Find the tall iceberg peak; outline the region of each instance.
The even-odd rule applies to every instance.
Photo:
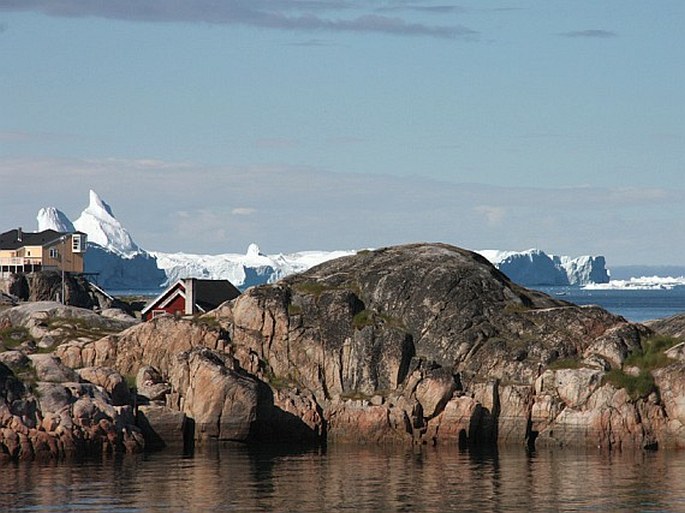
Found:
[[[81,214],[79,218],[73,223],[76,229],[87,234],[90,241],[108,250],[126,257],[131,257],[141,252],[140,248],[133,240],[129,233],[114,216],[111,208],[99,196],[95,191],[90,190],[89,205]]]
[[[64,233],[70,233],[76,231],[73,224],[63,212],[53,207],[46,207],[40,209],[37,215],[38,229],[38,233],[47,230],[53,230]]]
[[[111,207],[101,199],[99,195],[95,191],[91,190],[89,192],[89,205],[86,210],[94,215],[101,217],[108,217],[114,219],[114,216]]]

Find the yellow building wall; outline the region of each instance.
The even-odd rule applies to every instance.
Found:
[[[72,242],[70,237],[63,242],[59,242],[42,248],[42,261],[44,267],[56,267],[61,271],[63,266],[66,272],[83,273],[84,271],[83,253],[74,253],[72,249]],[[61,258],[52,258],[50,255],[52,248],[56,249]]]
[[[52,244],[45,246],[26,246],[13,250],[0,250],[0,262],[4,265],[22,265],[27,264],[40,265],[44,268],[50,268],[58,270],[62,270],[62,266],[66,272],[80,273],[84,272],[84,258],[83,253],[73,253],[72,237],[70,236],[64,241],[58,241]],[[57,257],[50,257],[51,249],[57,250]],[[12,261],[11,263],[8,259],[22,259],[22,262]]]
[[[41,264],[43,260],[43,246],[24,246],[26,247],[19,248],[16,253],[17,257],[28,259],[33,263],[37,264]]]

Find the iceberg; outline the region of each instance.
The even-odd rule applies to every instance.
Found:
[[[115,217],[110,206],[102,200],[95,191],[90,190],[90,199],[88,207],[82,212],[80,216],[73,224],[76,229],[87,234],[89,241],[111,252],[126,257],[132,257],[142,252],[128,232]]]
[[[91,189],[89,205],[73,224],[64,213],[53,207],[41,208],[37,214],[38,231],[49,229],[67,233],[78,231],[86,233],[88,238],[87,250],[84,256],[85,272],[96,276],[95,281],[102,287],[110,290],[119,289],[157,289],[166,279],[166,275],[158,267],[154,258],[135,243],[129,233],[115,217],[111,208]]]
[[[88,205],[73,224],[64,213],[52,207],[40,209],[37,218],[39,231],[53,229],[63,232],[81,231],[88,235],[88,249],[84,257],[85,272],[95,275],[98,285],[108,290],[151,290],[166,286],[182,278],[227,279],[241,289],[256,285],[274,282],[287,275],[303,271],[331,259],[356,253],[356,251],[308,251],[285,255],[281,254],[270,256],[262,252],[256,243],[250,244],[245,254],[228,254],[210,255],[146,251],[135,242],[129,232],[116,218],[111,207],[94,191],[90,189]]]
[[[53,207],[40,208],[37,215],[38,229],[38,233],[47,230],[54,230],[63,233],[72,233],[76,230],[73,224],[63,212]]]
[[[609,283],[609,273],[606,267],[606,262],[604,256],[583,256],[574,258],[566,256],[559,256],[549,255],[538,249],[530,249],[522,252],[493,250],[482,250],[476,251],[488,260],[513,281],[525,286],[575,286],[593,283]]]
[[[271,256],[262,253],[257,244],[251,243],[244,255],[240,254],[200,255],[195,254],[150,252],[156,259],[159,267],[166,275],[165,285],[172,283],[181,278],[228,279],[238,288],[245,289],[251,286],[274,282],[288,275],[304,271],[314,266],[329,260],[356,253],[356,251],[311,251],[295,253],[286,255],[282,254]]]
[[[39,230],[50,229],[66,232],[77,230],[88,235],[88,250],[85,255],[85,271],[96,275],[98,284],[107,290],[150,290],[169,285],[182,278],[227,279],[243,290],[251,286],[274,282],[288,275],[301,272],[329,260],[355,254],[356,250],[330,251],[305,251],[288,254],[266,255],[255,242],[249,245],[245,254],[230,253],[214,255],[146,251],[135,242],[129,232],[116,218],[111,207],[94,191],[90,189],[88,205],[73,224],[64,213],[52,207],[40,209],[37,217]],[[527,286],[582,285],[610,282],[605,260],[602,256],[569,257],[549,255],[537,248],[521,252],[493,250],[477,251],[515,282]]]
[[[671,290],[677,287],[685,286],[685,276],[673,277],[652,276],[650,277],[643,276],[641,277],[634,277],[627,280],[612,280],[607,283],[592,283],[584,285],[582,288],[588,290]]]

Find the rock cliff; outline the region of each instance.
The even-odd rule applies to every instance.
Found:
[[[517,286],[479,255],[444,244],[398,246],[336,260],[270,286],[254,288],[213,314],[230,335],[241,365],[268,380],[311,391],[322,410],[328,439],[412,440],[426,442],[509,442],[534,444],[626,446],[683,445],[681,419],[653,392],[646,397],[632,397],[625,388],[614,385],[605,377],[612,368],[619,373],[627,357],[640,352],[651,331],[596,307],[578,307]]]
[[[183,319],[164,317],[97,339],[63,341],[54,352],[61,365],[78,370],[79,379],[109,394],[111,405],[126,401],[118,376],[136,377],[138,409],[134,418],[148,445],[219,441],[372,442],[376,443],[485,444],[509,443],[545,446],[642,447],[685,447],[685,351],[678,338],[658,337],[651,328],[628,322],[597,307],[579,307],[518,286],[478,254],[443,244],[416,244],[370,251],[332,261],[274,284],[251,288],[238,298],[201,317]],[[32,356],[35,369],[44,362]],[[64,381],[75,379],[62,369]]]

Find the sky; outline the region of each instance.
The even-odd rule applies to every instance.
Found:
[[[534,247],[557,255],[605,254],[609,265],[685,265],[685,31],[685,1],[604,0],[386,1],[363,0],[0,0],[0,230],[35,229],[37,209],[53,205],[74,220],[87,205],[89,188],[97,191],[143,249],[200,253],[242,252],[254,241],[267,253],[376,247],[407,242],[440,241],[472,249],[523,250]]]

